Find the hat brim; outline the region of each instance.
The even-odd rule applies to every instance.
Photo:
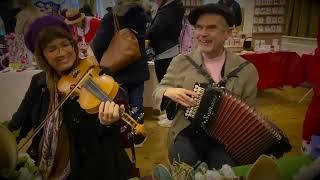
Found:
[[[216,14],[220,15],[224,17],[226,21],[229,26],[232,26],[232,15],[230,11],[224,7],[218,4],[209,4],[201,6],[200,6],[196,8],[189,13],[188,20],[191,25],[196,25],[198,19],[201,15],[206,14]]]
[[[65,19],[65,23],[69,25],[71,25],[76,24],[81,22],[85,17],[84,12],[83,14],[82,12],[80,17],[76,19],[71,21],[67,19]]]

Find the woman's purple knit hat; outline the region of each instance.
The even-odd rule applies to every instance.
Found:
[[[51,26],[59,27],[66,31],[71,33],[71,32],[68,26],[60,17],[54,16],[43,16],[41,17],[36,19],[29,27],[27,32],[25,33],[24,38],[26,47],[32,52],[34,53],[38,34],[46,27]]]

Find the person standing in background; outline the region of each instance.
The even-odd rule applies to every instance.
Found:
[[[6,34],[4,22],[0,16],[0,36],[4,36]]]
[[[103,54],[108,48],[114,35],[114,30],[115,28],[113,20],[113,15],[117,16],[120,28],[120,29],[125,28],[131,29],[137,33],[136,36],[138,40],[141,54],[141,58],[135,62],[116,72],[114,72],[114,78],[128,94],[128,101],[131,108],[132,113],[132,117],[137,120],[140,117],[139,123],[143,123],[144,108],[143,103],[144,81],[149,80],[149,71],[147,62],[147,58],[145,52],[145,43],[146,19],[144,11],[140,0],[116,0],[116,4],[109,13],[104,16],[101,21],[101,25],[97,33],[95,38],[92,43],[92,48],[95,56],[100,63],[101,66],[104,66],[103,62],[109,60],[104,58]],[[144,137],[134,137],[134,143],[136,147],[141,147],[142,143],[144,143],[145,139]]]
[[[105,10],[106,10],[106,14],[110,13],[112,11],[112,7],[106,7]]]
[[[234,0],[219,0],[219,2],[218,3],[225,6],[229,8],[229,9],[232,13],[233,17],[233,23],[235,27],[240,26],[242,22],[242,15],[240,6],[238,2]]]
[[[78,37],[82,40],[83,39],[86,43],[90,44],[94,38],[98,29],[100,25],[100,20],[94,17],[90,17],[86,16],[85,15],[84,13],[80,13],[78,9],[71,9],[66,12],[66,18],[65,20],[66,24],[74,26],[73,27],[73,35]]]
[[[93,40],[100,25],[100,20],[94,17],[87,16],[86,17],[84,13],[80,13],[78,9],[71,9],[66,12],[66,16],[65,23],[72,26],[72,33],[74,38],[78,41],[79,55],[82,59],[88,56],[93,56],[93,52],[91,50],[90,46],[89,46]]]
[[[20,4],[22,10],[16,15],[17,22],[16,23],[15,29],[15,33],[20,35],[24,35],[28,29],[29,25],[36,19],[39,17],[43,16],[43,14],[37,7],[33,5],[32,0],[20,0],[19,2],[19,6]]]
[[[16,18],[17,12],[18,14],[21,10],[20,8],[15,6],[13,2],[14,1],[8,0],[1,0],[0,3],[0,17],[2,18],[4,25],[6,33],[7,34],[13,33],[15,28],[16,22],[17,21]]]
[[[155,69],[158,81],[160,82],[164,76],[169,65],[174,57],[179,54],[179,38],[182,27],[182,22],[185,11],[181,0],[155,0],[159,7],[155,16],[150,26],[147,30],[146,35],[146,39],[150,39],[150,46],[154,49],[155,53]],[[165,127],[171,127],[172,121],[168,120],[165,112],[161,112],[161,114],[159,117],[159,125]]]
[[[17,50],[18,48],[17,56],[18,54],[18,59],[20,60],[24,67],[30,67],[34,59],[34,57],[32,53],[25,47],[24,42],[24,35],[27,31],[29,27],[34,21],[36,19],[44,15],[32,2],[32,0],[20,0],[19,3],[20,8],[21,6],[21,11],[16,15],[17,23],[16,21],[15,32],[16,36],[15,37],[15,41],[16,41],[18,45]]]
[[[147,27],[149,26],[152,20],[152,6],[150,1],[148,0],[143,0],[142,5],[143,8],[145,12],[146,18],[148,25],[147,23]]]

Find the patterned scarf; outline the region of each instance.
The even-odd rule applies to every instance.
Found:
[[[41,151],[40,168],[41,171],[44,178],[45,179],[49,179],[47,178],[51,175],[56,157],[56,153],[58,145],[59,138],[59,134],[62,127],[63,118],[61,110],[57,110],[54,114],[48,121],[45,126],[43,130],[43,143]],[[54,90],[50,92],[50,103],[48,112],[51,112],[58,106],[59,102],[59,97],[58,92],[56,86],[54,86]],[[70,163],[68,163],[67,167],[65,167],[59,178],[60,179],[66,179],[68,176],[70,172]]]

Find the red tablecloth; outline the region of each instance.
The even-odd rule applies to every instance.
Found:
[[[309,83],[313,86],[313,90],[314,94],[306,112],[305,119],[303,125],[303,139],[309,141],[311,140],[311,136],[314,135],[320,135],[320,115],[319,111],[320,103],[320,54],[316,53],[318,55],[305,55],[307,54],[302,55],[301,59],[305,77],[305,81]]]
[[[289,85],[295,87],[300,85],[304,80],[303,72],[301,63],[300,58],[298,54],[294,52],[274,52],[272,53],[265,53],[245,54],[240,56],[246,59],[253,63],[257,69],[259,76],[258,89],[277,88],[282,87],[285,85]]]

